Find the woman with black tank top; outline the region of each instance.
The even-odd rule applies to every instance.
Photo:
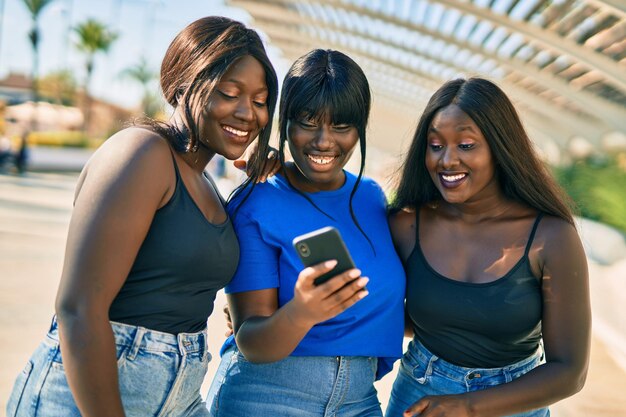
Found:
[[[215,154],[237,160],[257,135],[259,139],[248,181],[258,181],[263,175],[277,93],[277,78],[258,34],[240,23],[223,17],[208,17],[195,21],[178,34],[168,49],[161,68],[161,85],[165,97],[175,112],[168,123],[149,121],[142,127],[126,128],[109,139],[88,161],[79,179],[67,243],[64,267],[56,303],[56,315],[47,336],[18,377],[8,403],[7,416],[205,416],[209,415],[199,393],[210,357],[206,344],[206,321],[212,311],[215,293],[230,281],[238,264],[239,246],[219,193],[204,169]]]
[[[414,336],[402,360],[386,413],[386,417],[411,416],[549,416],[547,406],[579,391],[584,384],[588,365],[590,338],[590,307],[586,259],[566,198],[539,160],[510,100],[494,83],[479,78],[448,81],[432,96],[421,118],[404,164],[390,222],[395,244],[404,262],[407,275],[407,331]]]

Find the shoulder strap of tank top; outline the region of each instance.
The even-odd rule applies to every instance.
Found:
[[[211,176],[205,171],[203,174],[212,186],[214,190],[221,202],[223,206],[227,205],[225,200],[221,194],[216,184]]]
[[[420,241],[419,236],[419,226],[420,220],[421,206],[418,206],[415,212],[415,217],[416,215],[415,222],[415,245],[418,245]]]
[[[172,158],[176,176],[176,180],[179,181],[180,179],[180,174],[178,166],[174,153],[175,152],[170,146],[170,150]]]
[[[527,256],[529,252],[533,242],[536,231],[538,227],[539,223],[543,216],[543,212],[540,212],[537,216],[534,222],[533,227],[531,232],[525,249],[525,253],[524,256]]]

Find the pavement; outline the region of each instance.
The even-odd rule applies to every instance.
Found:
[[[74,169],[64,173],[32,172],[22,176],[0,174],[0,333],[0,410],[4,410],[15,378],[47,331],[53,311],[54,301],[62,266],[67,229],[71,213],[74,189],[78,175]],[[626,416],[626,312],[626,246],[622,235],[601,225],[582,220],[580,226],[589,259],[594,327],[590,367],[586,385],[580,393],[552,406],[552,417],[613,417]],[[224,293],[219,292],[216,301],[216,310],[208,322],[210,352],[213,356],[202,391],[206,393],[219,362],[219,348],[224,340],[225,322],[220,310],[225,303]],[[386,406],[397,367],[397,363],[394,371],[376,384],[381,401]],[[81,164],[89,155],[82,155]],[[48,162],[52,167],[57,162]]]

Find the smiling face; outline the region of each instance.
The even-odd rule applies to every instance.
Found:
[[[296,168],[290,171],[294,178],[290,178],[295,186],[302,191],[311,192],[326,190],[332,190],[340,188],[345,183],[345,176],[343,169],[352,154],[359,139],[356,127],[348,124],[332,124],[327,116],[316,121],[305,118],[287,121],[287,133],[289,149]]]
[[[202,111],[199,127],[200,135],[200,146],[215,154],[219,154],[228,159],[237,159],[242,155],[247,147],[267,124],[269,119],[267,103],[268,95],[265,70],[259,62],[251,56],[247,55],[235,62],[222,77],[211,94],[206,106]]]
[[[474,121],[456,105],[452,104],[440,110],[434,117],[429,128],[425,161],[427,169],[435,186],[440,192],[444,200],[450,203],[464,203],[469,202],[500,193],[495,174],[495,163],[487,141]]]

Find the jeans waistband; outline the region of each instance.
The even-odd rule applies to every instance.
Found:
[[[186,355],[198,353],[203,354],[207,352],[207,329],[194,333],[180,333],[176,335],[157,331],[138,326],[110,321],[117,346],[127,346],[154,352],[170,352],[182,355]],[[58,322],[55,314],[52,321],[48,335],[51,339],[58,342]]]
[[[503,367],[495,368],[475,368],[465,367],[453,364],[442,359],[431,352],[420,342],[414,338],[410,343],[408,349],[409,353],[413,354],[419,362],[426,364],[428,369],[436,367],[439,372],[444,374],[448,377],[457,380],[463,380],[472,379],[476,377],[487,377],[500,375],[514,373],[527,367],[533,367],[541,361],[543,351],[541,346],[529,357]]]

